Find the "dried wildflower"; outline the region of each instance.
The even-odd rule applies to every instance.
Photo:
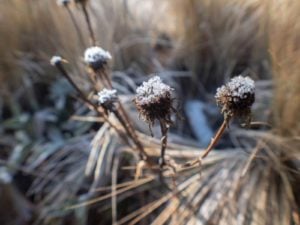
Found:
[[[114,104],[117,100],[117,91],[114,89],[108,89],[104,88],[103,90],[98,93],[98,101],[100,105],[104,107],[104,108],[109,110],[113,109],[114,105]]]
[[[72,2],[69,0],[57,0],[57,4],[60,6],[66,6]]]
[[[63,61],[62,57],[58,56],[53,56],[50,61],[51,65],[56,66],[57,64],[62,62]]]
[[[251,78],[247,77],[238,76],[231,79],[231,81],[219,88],[217,90],[215,97],[218,105],[222,107],[222,113],[228,116],[239,115],[246,115],[250,113],[250,109],[255,99],[255,86],[254,82]]]
[[[224,133],[226,128],[229,124],[230,120],[235,116],[242,116],[247,118],[246,123],[249,124],[250,120],[251,107],[254,102],[255,98],[255,86],[254,82],[251,78],[247,77],[238,76],[231,79],[228,83],[217,89],[217,92],[215,96],[218,105],[222,107],[222,112],[224,115],[224,120],[222,124],[215,135],[212,139],[211,142],[202,155],[195,160],[187,163],[183,166],[190,166],[194,165],[198,163],[201,165],[201,161],[208,155],[213,148],[218,142]]]
[[[173,101],[171,97],[172,88],[161,81],[160,77],[155,76],[142,84],[136,91],[137,93],[134,101],[142,119],[148,123],[151,132],[151,124],[152,126],[157,119],[160,124],[162,137],[161,140],[161,154],[159,162],[161,170],[166,164],[165,157],[165,153],[167,146],[167,134],[169,129],[169,125],[172,123],[171,118],[171,114],[174,109],[172,106]]]
[[[95,46],[93,47],[87,48],[84,54],[84,59],[87,64],[95,71],[100,69],[103,68],[104,65],[108,63],[108,61],[112,59],[112,58],[111,54],[107,51],[106,51],[99,47]]]
[[[157,76],[152,78],[148,81],[143,83],[140,87],[138,87],[136,91],[137,93],[134,101],[142,119],[151,125],[155,122],[156,119],[160,121],[161,119],[169,124],[171,123],[171,113],[173,109],[172,104],[171,92],[173,89],[169,86],[165,84],[161,81],[160,77]]]

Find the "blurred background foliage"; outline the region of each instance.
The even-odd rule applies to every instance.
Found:
[[[241,74],[250,76],[257,81],[256,103],[253,108],[253,119],[270,123],[272,130],[261,129],[243,131],[234,123],[217,148],[227,150],[218,151],[203,167],[204,177],[201,184],[197,180],[198,173],[194,171],[182,175],[179,188],[191,185],[185,201],[180,202],[170,197],[151,211],[151,201],[168,196],[168,190],[161,190],[157,181],[141,183],[127,196],[121,198],[117,219],[128,225],[131,217],[137,224],[163,224],[162,220],[175,225],[176,216],[182,217],[182,225],[201,221],[201,214],[210,218],[206,224],[299,224],[299,197],[300,73],[300,2],[292,0],[279,1],[271,0],[262,1],[256,0],[150,0],[144,1],[131,0],[89,1],[87,6],[90,13],[98,44],[113,54],[112,79],[126,105],[138,130],[148,134],[147,128],[138,120],[131,101],[135,88],[150,74],[158,74],[175,88],[180,111],[186,120],[177,120],[169,141],[181,145],[169,147],[174,150],[173,156],[179,160],[193,158],[200,147],[206,146],[221,119],[213,98],[216,88],[234,76]],[[83,63],[83,51],[89,44],[87,28],[80,7],[70,4],[70,11],[58,6],[54,0],[0,0],[0,118],[0,224],[105,224],[116,223],[114,203],[110,196],[92,207],[86,206],[73,210],[65,210],[66,206],[108,194],[112,190],[104,187],[112,185],[113,169],[119,159],[118,165],[132,166],[137,161],[129,154],[120,153],[123,148],[115,134],[105,125],[95,119],[95,115],[77,99],[75,91],[49,63],[50,56],[58,54],[68,60],[67,69],[83,90],[88,94],[92,88]],[[213,205],[225,196],[221,183],[229,182],[228,191],[235,190],[232,198],[237,199],[242,209],[231,214],[222,210],[227,203]],[[132,180],[132,171],[117,169],[118,183]],[[245,170],[244,165],[253,160],[252,152],[263,154],[248,169],[247,179],[238,175]],[[145,144],[157,154],[158,143],[145,136]],[[145,209],[150,210],[150,216],[146,215],[139,220],[132,213]],[[189,207],[182,202],[189,202],[200,211],[188,211]],[[70,16],[71,11],[81,32],[75,29]],[[215,187],[210,194],[205,192],[205,187]],[[260,189],[266,200],[258,206],[261,198]],[[212,205],[205,213],[199,212],[208,205]],[[271,220],[274,212],[279,213],[277,219]],[[219,186],[215,184],[220,177],[224,177]],[[243,215],[239,222],[235,221],[236,215]],[[256,202],[248,197],[248,193],[255,196]],[[100,187],[102,191],[92,192]],[[194,205],[192,199],[198,197]],[[111,155],[123,155],[118,158]],[[79,32],[83,38],[81,42]]]

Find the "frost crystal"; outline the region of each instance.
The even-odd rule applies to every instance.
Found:
[[[251,78],[247,77],[238,76],[234,78],[227,84],[228,88],[232,91],[232,96],[235,97],[242,98],[246,98],[247,96],[247,94],[254,94],[255,89],[255,85],[253,80]]]
[[[111,54],[107,51],[106,51],[99,47],[95,46],[96,47],[91,47],[85,50],[84,57],[85,62],[89,65],[95,70],[99,69],[111,59],[113,59],[112,58]]]
[[[58,56],[53,56],[50,61],[51,65],[55,66],[56,64],[61,62],[62,61],[62,57]]]
[[[136,106],[143,120],[152,125],[156,119],[161,120],[169,124],[173,123],[171,122],[171,112],[174,111],[172,104],[171,92],[173,89],[169,86],[165,84],[161,81],[160,77],[157,76],[152,78],[148,81],[143,83],[140,87],[137,88],[136,92],[137,92],[136,96],[134,100]]]
[[[228,83],[217,89],[217,92],[215,96],[218,105],[222,106],[222,112],[229,114],[247,114],[250,110],[250,108],[253,103],[255,99],[255,86],[254,82],[251,78],[247,77],[238,76],[231,79]]]
[[[150,103],[157,100],[158,97],[165,96],[165,95],[170,93],[173,89],[169,86],[165,84],[162,82],[160,77],[156,76],[143,83],[140,87],[138,87],[136,91],[137,93],[136,98],[140,103],[141,104],[145,104]]]
[[[69,4],[70,2],[70,0],[57,0],[57,4],[61,6],[65,6]]]
[[[101,105],[105,105],[114,103],[117,99],[117,90],[113,89],[104,89],[98,93],[98,101]]]

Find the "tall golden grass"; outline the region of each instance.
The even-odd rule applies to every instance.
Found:
[[[0,32],[4,40],[0,44],[1,59],[0,76],[1,84],[5,83],[6,87],[19,85],[21,80],[20,75],[20,70],[24,69],[20,61],[28,59],[27,63],[34,62],[43,69],[47,68],[49,56],[59,53],[69,61],[73,67],[82,62],[84,48],[89,46],[88,37],[88,32],[84,18],[79,8],[73,4],[69,5],[72,12],[78,25],[86,46],[82,46],[78,37],[77,31],[74,27],[66,9],[57,5],[55,1],[31,1],[27,2],[20,0],[5,1],[0,1]],[[88,6],[92,19],[92,26],[96,34],[97,44],[110,51],[114,56],[114,68],[118,70],[126,69],[133,64],[138,65],[145,72],[151,70],[151,48],[153,41],[154,24],[135,17],[142,16],[134,11],[130,11],[123,5],[123,1],[117,0],[107,2],[103,1],[99,2],[91,2]],[[136,7],[142,3],[137,3]],[[75,69],[74,74],[78,73]]]
[[[230,0],[222,0],[214,1],[204,0],[200,1],[194,0],[187,0],[185,1],[169,1],[174,8],[178,24],[179,39],[178,55],[174,56],[185,67],[194,72],[194,80],[204,84],[206,89],[213,90],[219,85],[232,76],[242,73],[250,73],[253,77],[260,78],[269,78],[268,56],[266,39],[267,35],[266,30],[261,29],[260,20],[264,16],[261,1],[250,0],[246,1]]]
[[[268,22],[269,28],[268,36],[269,52],[271,56],[272,64],[272,71],[274,83],[273,116],[275,125],[279,134],[285,136],[300,136],[300,75],[299,71],[300,67],[300,10],[300,1],[270,1],[267,7],[266,12],[270,17]]]

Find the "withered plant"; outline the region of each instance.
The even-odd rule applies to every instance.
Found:
[[[154,124],[156,120],[159,121],[162,136],[161,141],[161,155],[159,165],[160,163],[161,170],[166,163],[165,160],[165,153],[167,146],[167,139],[168,131],[171,124],[172,126],[171,113],[174,111],[172,95],[171,97],[172,88],[161,81],[160,77],[156,76],[143,83],[136,91],[137,93],[134,102],[140,115],[145,122],[149,124],[149,128],[153,137],[151,128]]]

